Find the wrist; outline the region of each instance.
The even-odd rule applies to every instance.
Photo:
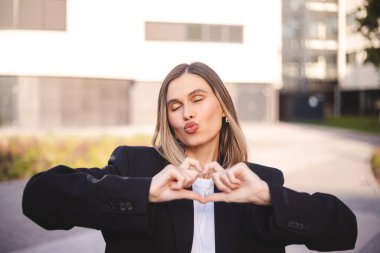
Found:
[[[149,190],[149,194],[148,199],[149,202],[157,202],[158,198],[157,190],[156,190],[154,186],[155,186],[155,177],[153,177],[151,183]]]
[[[271,205],[271,197],[268,184],[267,183],[263,181],[259,191],[257,193],[253,201],[254,204],[261,205]]]

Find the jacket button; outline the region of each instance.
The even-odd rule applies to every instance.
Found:
[[[119,210],[125,212],[125,211],[129,211],[133,210],[133,206],[131,202],[129,201],[125,202],[121,202],[120,205]]]
[[[119,208],[120,211],[126,211],[126,203],[125,202],[121,202]]]
[[[132,202],[128,201],[126,203],[126,208],[128,211],[132,211],[133,210],[133,206]]]
[[[295,222],[293,221],[289,221],[288,223],[288,227],[293,228],[295,227]]]
[[[106,205],[107,208],[110,209],[115,209],[115,203],[113,201],[109,201]]]

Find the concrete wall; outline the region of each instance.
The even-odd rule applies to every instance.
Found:
[[[28,77],[24,76],[9,79],[15,81],[15,92],[2,90],[2,95],[8,96],[13,94],[14,106],[10,103],[4,103],[2,110],[2,115],[12,116],[12,112],[15,111],[13,117],[2,117],[1,126],[12,126],[24,128],[49,128],[116,126],[131,124],[143,126],[149,125],[154,126],[157,118],[157,110],[158,96],[161,83],[148,81],[142,82],[133,82],[126,80],[96,79],[84,78],[48,77]],[[234,103],[240,121],[244,122],[259,121],[276,121],[278,108],[277,90],[270,84],[244,83],[227,83],[226,86]]]
[[[226,87],[230,94],[232,99],[240,121],[245,122],[259,121],[264,122],[273,122],[278,120],[278,90],[274,88],[272,84],[242,83],[226,83]],[[157,101],[161,83],[157,82],[138,82],[133,84],[131,91],[131,103],[133,108],[131,112],[131,123],[139,125],[150,124],[155,124],[157,115]]]
[[[15,126],[24,127],[42,127],[46,128],[63,127],[98,126],[109,126],[129,124],[131,122],[130,87],[130,81],[126,80],[93,79],[87,78],[38,77],[37,77],[18,77],[16,98],[17,102],[17,118]]]

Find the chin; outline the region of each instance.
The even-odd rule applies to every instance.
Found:
[[[207,142],[201,138],[194,136],[189,136],[191,137],[187,137],[180,141],[187,147],[195,147],[203,144]]]

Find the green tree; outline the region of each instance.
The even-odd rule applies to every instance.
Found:
[[[358,31],[366,38],[370,45],[365,49],[367,55],[364,63],[371,63],[375,66],[377,70],[380,70],[380,0],[365,0],[363,6],[359,7],[359,14],[364,14],[357,18],[358,26]]]

